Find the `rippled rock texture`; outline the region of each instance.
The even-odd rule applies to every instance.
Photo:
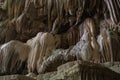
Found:
[[[45,74],[38,76],[38,80],[41,78],[44,80],[46,76],[46,80],[56,80],[57,78],[65,80],[75,80],[80,79],[84,80],[88,79],[93,80],[99,80],[100,78],[104,80],[119,80],[119,68],[117,66],[120,61],[120,5],[120,1],[118,0],[61,0],[0,0],[0,75],[24,74],[28,74],[28,76],[32,76],[32,73],[36,75],[43,73]],[[60,71],[62,67],[62,72]],[[67,66],[64,65],[71,65]]]
[[[120,79],[119,76],[120,74],[118,74],[105,67],[98,64],[93,64],[85,62],[77,61],[72,61],[74,62],[70,62],[62,65],[57,68],[57,72],[53,72],[44,74],[40,74],[37,78],[37,80],[42,80],[40,79],[45,80],[56,80],[60,79],[65,80],[100,80],[98,79],[102,80],[100,79],[105,80],[109,80],[107,79],[112,80],[118,80]]]

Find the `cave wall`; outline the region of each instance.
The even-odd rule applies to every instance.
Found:
[[[1,0],[0,9],[0,63],[3,67],[0,67],[0,73],[1,75],[8,74],[12,74],[16,73],[23,74],[31,72],[33,72],[37,74],[40,73],[44,73],[56,70],[58,66],[59,66],[70,61],[78,60],[91,62],[94,63],[99,63],[119,61],[120,59],[120,49],[119,51],[120,43],[120,7],[120,1],[118,0],[115,1],[111,0],[5,0],[3,1]],[[12,65],[9,68],[8,65]],[[52,65],[56,65],[57,66],[52,66]],[[20,66],[17,68],[15,67]],[[24,55],[25,57],[22,56]]]

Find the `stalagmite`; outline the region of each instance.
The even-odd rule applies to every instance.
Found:
[[[3,74],[11,74],[20,73],[24,72],[24,71],[26,67],[26,60],[27,60],[30,49],[29,46],[28,46],[25,44],[18,41],[11,41],[5,44],[0,47],[0,57],[1,55],[0,59],[1,61],[0,66],[1,64],[0,69],[0,73]]]
[[[28,68],[29,72],[35,72],[35,71],[39,72],[39,69],[42,63],[46,58],[50,56],[52,51],[56,48],[56,44],[54,43],[56,43],[55,38],[52,34],[48,33],[45,33],[41,32],[37,34],[37,36],[32,39],[28,40],[27,43],[31,48],[31,49],[28,59]]]
[[[42,75],[42,78],[51,80],[63,79],[64,80],[74,80],[78,79],[85,80],[115,80],[113,79],[120,80],[115,78],[117,74],[113,74],[112,71],[98,64],[104,64],[104,62],[110,62],[120,61],[120,18],[120,0],[0,0],[0,76],[3,75],[20,74],[24,75],[25,73],[29,74],[33,73]],[[65,64],[64,67],[61,67],[62,64]],[[47,74],[39,74],[41,73],[47,73]],[[74,60],[76,62],[70,62]],[[42,80],[44,79],[37,79]],[[47,72],[52,72],[48,73]]]

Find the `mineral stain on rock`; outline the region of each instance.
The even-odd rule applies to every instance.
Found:
[[[119,65],[120,59],[120,5],[120,0],[0,0],[0,80],[120,80],[120,69]]]

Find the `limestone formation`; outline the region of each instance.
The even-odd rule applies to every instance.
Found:
[[[52,70],[52,69],[55,70],[56,70],[56,68],[60,65],[70,61],[79,60],[91,62],[98,63],[100,63],[100,59],[99,46],[97,43],[97,40],[96,40],[94,35],[92,35],[94,31],[93,29],[95,28],[91,27],[95,25],[89,25],[91,26],[87,26],[84,30],[84,33],[79,42],[74,46],[69,48],[70,49],[62,50],[57,50],[53,52],[53,54],[44,61],[41,68],[40,69],[40,73],[44,73],[46,71],[48,72]],[[53,64],[56,64],[54,67]],[[89,28],[91,29],[88,29]]]
[[[120,45],[120,0],[0,0],[0,75],[19,74],[25,75],[28,74],[31,78],[34,73],[36,75],[42,73],[46,73],[39,76],[38,75],[38,79],[49,80],[63,79],[64,80],[75,80],[79,79],[86,80],[88,79],[93,80],[119,80],[119,74],[114,67],[116,67],[117,63],[112,68],[111,63],[119,62],[120,62],[120,49],[119,51]],[[110,63],[110,67],[106,64],[106,62]],[[116,72],[112,72],[110,69],[114,70]],[[76,62],[70,62],[74,60]],[[33,76],[35,80],[37,78]],[[103,67],[103,66],[107,66],[108,67]],[[69,65],[71,66],[64,66]]]
[[[107,68],[103,66],[96,64],[94,64],[86,62],[76,61],[72,61],[74,62],[69,62],[58,67],[57,72],[58,73],[54,72],[43,74],[38,74],[40,75],[36,78],[39,80],[42,80],[40,79],[44,80],[48,79],[51,80],[55,80],[59,79],[66,80],[86,80],[86,79],[90,80],[88,79],[93,80],[98,80],[100,79],[105,80],[109,79],[110,80],[119,80],[119,74],[114,72]]]
[[[119,9],[120,11],[120,1],[118,0],[114,1],[110,0],[105,0],[105,2],[109,10],[111,20],[116,24],[118,24],[120,22],[120,18],[117,16],[120,16]]]
[[[0,76],[0,80],[35,80],[35,79],[27,77],[23,75],[9,75],[7,76]]]
[[[51,53],[56,47],[55,43],[55,39],[53,35],[49,33],[45,33],[41,32],[37,34],[37,36],[27,41],[27,43],[30,47],[31,48],[30,53],[28,56],[29,56],[28,59],[28,68],[29,72],[35,72],[35,71],[39,72],[39,69],[43,61],[48,57],[50,57],[48,56],[52,54]]]
[[[120,73],[120,67],[119,69],[120,65],[120,62],[108,62],[100,64],[118,73]]]
[[[102,62],[106,62],[111,61],[111,62],[115,61],[119,61],[119,54],[120,54],[118,49],[119,45],[119,37],[118,33],[117,33],[114,31],[109,31],[108,29],[102,28],[101,33],[98,38],[98,42],[100,46],[100,51],[103,59]]]
[[[0,69],[0,74],[13,74],[17,73],[22,74],[27,73],[26,70],[26,64],[28,56],[28,54],[30,50],[29,46],[28,46],[25,44],[18,41],[10,41],[10,42],[3,44],[0,48],[0,66],[1,64]]]

